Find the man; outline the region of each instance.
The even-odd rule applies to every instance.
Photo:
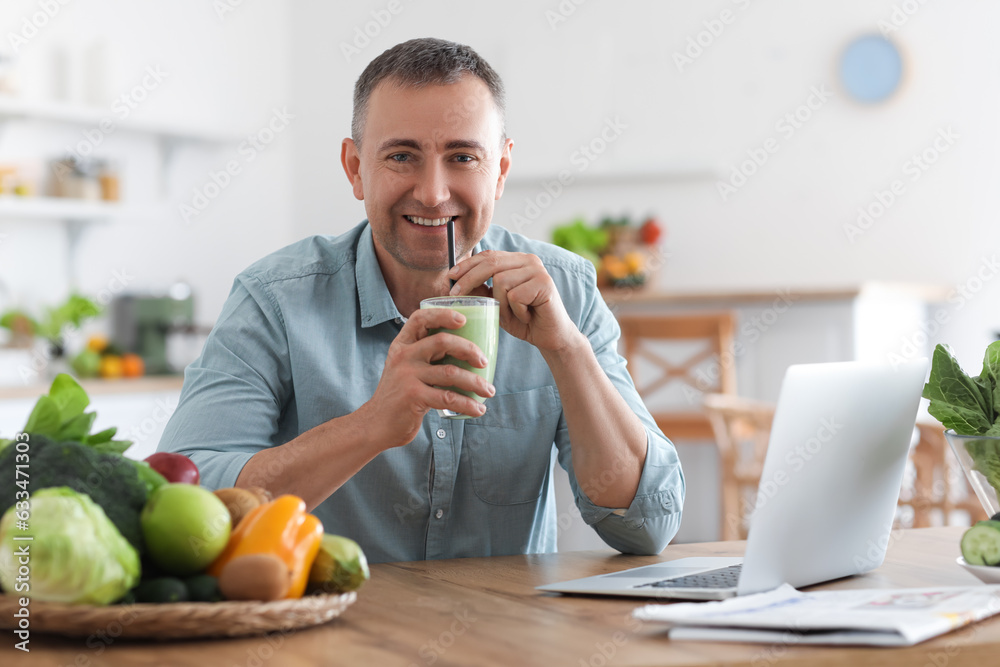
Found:
[[[364,201],[368,219],[341,237],[310,237],[257,262],[239,276],[200,358],[187,369],[180,403],[161,440],[160,449],[188,454],[199,466],[206,486],[257,486],[302,497],[330,532],[356,538],[373,562],[555,551],[557,523],[551,474],[554,455],[568,472],[581,515],[609,545],[628,553],[659,553],[679,527],[685,485],[675,451],[645,410],[616,351],[619,329],[597,290],[592,264],[573,254],[489,225],[510,168],[512,143],[504,131],[504,91],[498,75],[469,47],[432,38],[400,44],[373,60],[356,84],[352,138],[343,140],[342,163],[357,198]],[[490,294],[500,302],[502,330],[493,385],[465,369],[431,363],[449,354],[482,368],[487,364],[475,344],[448,333],[428,334],[434,328],[458,328],[464,319],[453,310],[418,308],[422,298],[450,294]],[[445,222],[454,220],[458,264],[449,271]],[[487,398],[485,405],[437,386],[457,386]],[[434,410],[446,408],[472,416],[467,420],[443,420]]]

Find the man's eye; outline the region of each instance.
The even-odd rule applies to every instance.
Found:
[[[459,162],[466,163],[474,161],[475,157],[468,155],[459,155],[454,158]]]
[[[388,157],[390,160],[396,162],[400,162],[400,163],[408,161],[410,156],[406,154],[394,154]]]

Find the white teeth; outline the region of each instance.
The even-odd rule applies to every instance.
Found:
[[[451,217],[436,219],[429,219],[406,215],[406,217],[409,221],[422,226],[440,226],[445,224],[453,218]]]

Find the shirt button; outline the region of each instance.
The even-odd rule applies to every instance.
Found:
[[[443,439],[446,437],[447,433],[443,428],[439,428],[436,432],[437,437],[441,439]]]
[[[442,509],[438,509],[435,513],[435,516],[438,520],[442,518],[444,513]]]

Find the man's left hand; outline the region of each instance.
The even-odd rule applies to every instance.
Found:
[[[490,296],[500,302],[500,325],[510,334],[534,345],[543,351],[556,351],[576,342],[580,333],[566,311],[554,283],[538,257],[532,254],[486,250],[458,263],[447,276],[456,281],[450,295]],[[491,276],[493,280],[492,291],[485,283]]]

